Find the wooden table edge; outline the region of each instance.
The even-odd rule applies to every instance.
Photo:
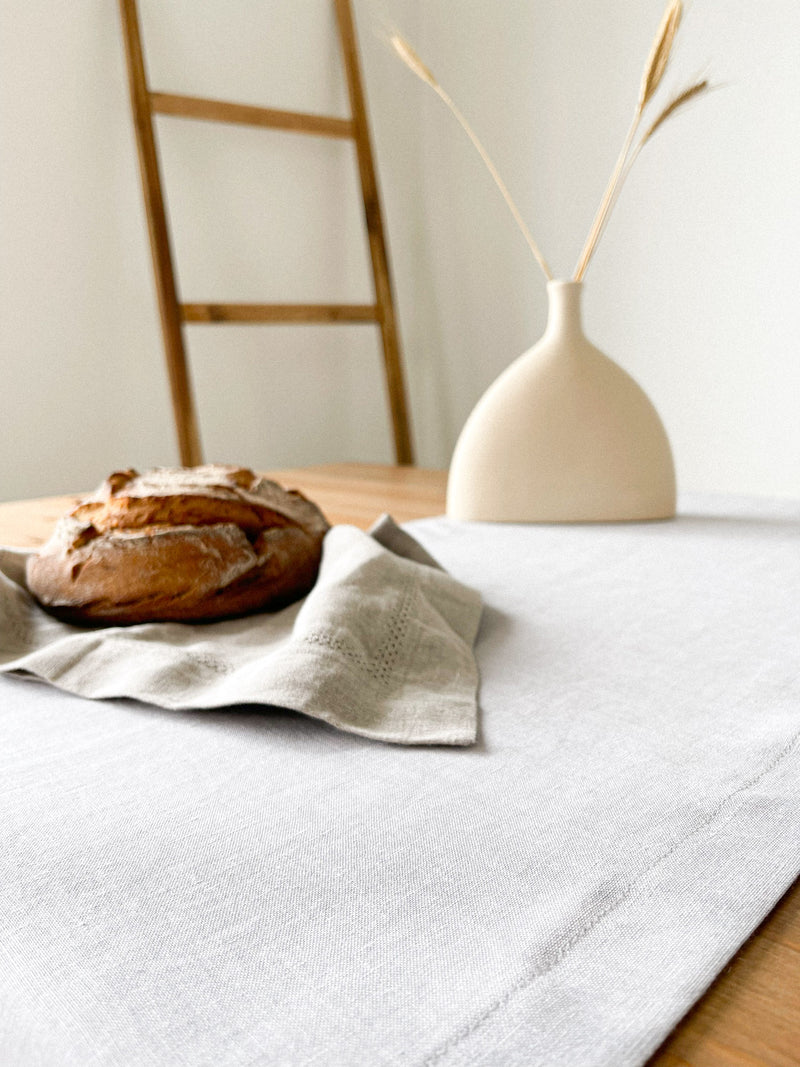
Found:
[[[278,469],[264,473],[288,488],[298,488],[317,503],[332,523],[347,523],[367,529],[383,512],[389,512],[399,522],[443,514],[447,474],[444,470],[351,462]],[[47,540],[58,518],[70,510],[80,499],[88,494],[89,490],[63,495],[0,503],[0,545],[27,548],[35,547]]]

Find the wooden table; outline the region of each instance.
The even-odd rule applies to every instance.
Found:
[[[725,970],[649,1062],[648,1067],[798,1067],[800,1063],[800,886],[798,882],[736,955]],[[273,472],[273,477],[287,486],[301,489],[317,502],[332,523],[346,522],[365,528],[386,510],[400,522],[443,513],[446,475],[440,471],[359,464],[338,464]],[[77,495],[0,504],[0,545],[36,546],[46,539],[56,518],[77,501]]]

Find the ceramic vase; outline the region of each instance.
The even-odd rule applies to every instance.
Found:
[[[665,429],[652,403],[631,376],[588,341],[583,332],[581,313],[581,282],[554,281],[548,284],[549,314],[543,339],[509,366],[484,394],[465,424],[452,457],[447,488],[447,515],[456,519],[504,522],[591,522],[664,519],[675,515],[676,484],[673,458]]]

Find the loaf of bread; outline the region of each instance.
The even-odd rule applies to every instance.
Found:
[[[297,491],[289,491],[247,469],[219,464],[188,468],[160,468],[139,474],[135,469],[113,473],[96,492],[59,520],[50,540],[28,560],[26,576],[29,589],[47,611],[66,621],[83,625],[132,624],[150,621],[208,621],[282,607],[306,594],[316,580],[327,521],[318,507]]]

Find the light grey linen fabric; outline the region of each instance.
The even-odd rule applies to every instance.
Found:
[[[411,524],[411,532],[456,578],[481,590],[486,604],[476,649],[481,675],[479,741],[467,748],[379,745],[295,713],[256,711],[168,712],[133,702],[92,702],[17,678],[0,678],[0,1059],[7,1065],[179,1067],[265,1065],[463,1067],[626,1067],[643,1064],[800,871],[800,507],[721,501],[685,501],[678,521],[650,524],[554,527],[469,525],[438,519]]]
[[[480,595],[448,576],[413,539],[385,515],[368,535],[351,526],[335,526],[325,537],[319,579],[309,596],[284,610],[199,626],[162,623],[88,630],[55,620],[38,607],[24,588],[24,553],[0,548],[0,672],[23,671],[76,695],[93,698],[130,697],[168,709],[204,709],[255,703],[300,711],[348,731],[379,740],[402,743],[469,744],[475,741],[477,722],[477,670],[472,649],[481,613]]]

